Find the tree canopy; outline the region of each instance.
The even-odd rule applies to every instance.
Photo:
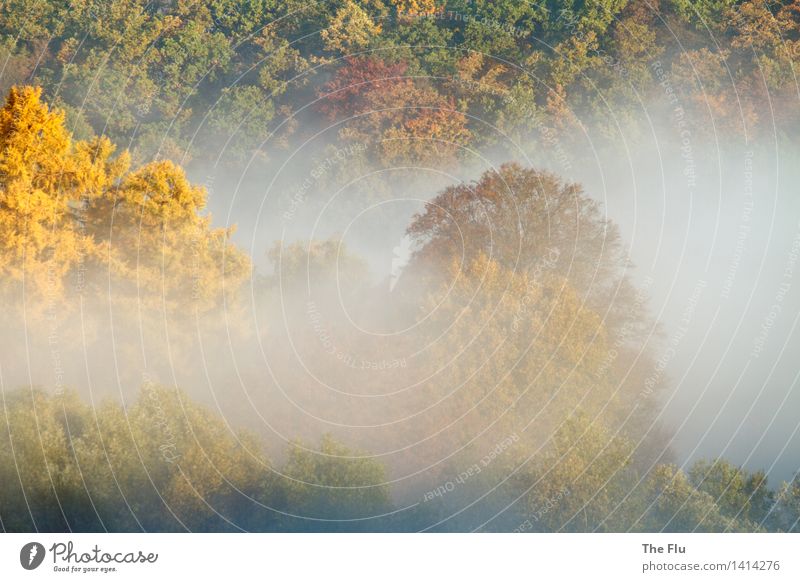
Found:
[[[156,289],[165,310],[174,312],[185,307],[185,298],[192,298],[200,312],[220,303],[225,285],[234,292],[250,273],[249,259],[229,242],[233,228],[212,228],[210,216],[203,214],[206,197],[205,188],[190,184],[183,170],[170,161],[155,161],[131,171],[129,153],[115,154],[115,147],[105,136],[87,141],[74,140],[65,126],[64,112],[51,109],[41,101],[41,88],[12,87],[0,115],[0,269],[3,275],[3,291],[7,294],[24,292],[28,297],[64,304],[76,294],[109,299],[108,280],[113,281],[111,295],[117,299],[153,297]],[[136,295],[143,288],[150,292]]]
[[[408,77],[402,82],[363,86],[363,94],[392,138],[420,138],[427,129],[443,141],[479,147],[498,143],[497,129],[536,138],[529,125],[533,116],[569,141],[576,119],[610,128],[643,103],[663,101],[663,79],[651,70],[654,62],[673,79],[695,130],[701,132],[713,114],[717,128],[738,135],[773,129],[772,120],[760,107],[768,90],[779,130],[789,133],[797,124],[792,68],[797,64],[800,18],[795,1],[766,3],[753,0],[540,2],[439,0],[342,0],[305,4],[290,0],[278,0],[157,3],[129,0],[62,3],[48,0],[35,3],[3,4],[0,45],[6,64],[2,90],[28,79],[59,90],[47,95],[66,110],[70,130],[108,136],[117,143],[133,141],[137,159],[160,155],[184,161],[191,156],[217,155],[222,142],[232,162],[244,160],[268,138],[275,147],[297,128],[285,120],[315,99],[307,87],[350,78],[353,67],[388,60]],[[401,107],[410,99],[417,100],[413,111],[380,112],[380,106]],[[389,158],[420,153],[403,151],[389,154]]]

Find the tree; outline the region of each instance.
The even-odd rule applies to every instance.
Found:
[[[300,443],[292,444],[286,464],[283,469],[283,476],[287,481],[286,510],[296,516],[295,527],[302,530],[319,531],[343,531],[374,530],[374,524],[392,510],[383,467],[364,454],[350,450],[328,435],[323,437],[318,450],[310,450]]]
[[[239,290],[251,274],[250,259],[231,243],[232,228],[214,228],[204,211],[206,189],[190,183],[182,169],[168,161],[156,161],[131,171],[128,152],[117,153],[107,137],[83,141],[72,139],[65,129],[63,113],[48,108],[40,99],[41,91],[33,88],[14,88],[0,114],[0,291],[4,299],[3,321],[7,331],[3,357],[11,361],[56,361],[57,384],[76,371],[85,349],[101,360],[123,354],[116,369],[122,380],[140,381],[139,365],[145,357],[158,370],[189,357],[196,334],[231,324],[238,332],[245,318],[232,317],[239,308]],[[225,302],[227,312],[217,309]]]
[[[723,127],[727,131],[736,134],[741,134],[757,126],[759,118],[758,110],[748,98],[741,102],[737,101],[735,89],[746,96],[750,93],[748,79],[735,79],[733,85],[728,71],[729,50],[712,51],[704,47],[695,51],[688,51],[673,62],[671,74],[693,127],[700,133],[711,130],[708,128]]]
[[[762,472],[751,473],[723,459],[718,459],[712,462],[701,460],[696,462],[689,471],[688,477],[698,490],[710,494],[722,514],[745,523],[753,523],[753,528],[757,527],[766,517],[774,502],[772,492],[768,489],[766,475]]]
[[[455,257],[464,256],[467,261],[482,253],[513,271],[530,272],[550,257],[554,257],[553,270],[564,277],[595,312],[605,315],[610,309],[612,317],[605,319],[613,333],[624,320],[637,320],[642,314],[629,313],[621,300],[632,292],[626,278],[627,260],[621,245],[617,227],[603,216],[599,205],[586,195],[578,184],[566,184],[554,175],[512,163],[485,173],[476,182],[449,187],[426,205],[424,212],[417,215],[408,230],[417,247],[414,259],[422,264],[446,265]]]
[[[512,424],[513,428],[520,429],[532,420],[541,404],[549,402],[555,409],[568,410],[586,395],[586,391],[603,391],[596,374],[605,350],[606,332],[600,318],[584,304],[569,283],[552,271],[551,263],[545,263],[535,272],[515,272],[484,255],[479,255],[463,268],[452,262],[449,272],[452,282],[431,293],[425,304],[425,314],[434,313],[429,328],[430,339],[438,338],[432,360],[441,366],[447,353],[458,356],[458,363],[452,362],[454,368],[444,382],[451,387],[460,385],[456,378],[467,380],[478,392],[471,397],[478,398],[493,390],[492,398],[482,405],[482,416],[486,421],[511,408],[518,424]],[[456,399],[470,398],[470,391],[463,385]],[[536,418],[545,425],[551,423],[557,415]],[[597,394],[588,398],[587,403],[603,397]]]
[[[437,0],[390,0],[390,3],[394,5],[399,17],[408,17],[423,16],[433,14],[437,9]]]
[[[38,390],[20,390],[3,396],[4,430],[0,432],[0,513],[5,531],[68,531],[71,523],[77,528],[93,529],[98,527],[97,519],[85,494],[81,494],[81,474],[75,464],[75,456],[70,439],[66,433],[67,425],[77,431],[75,424],[83,424],[85,409],[73,394],[67,394],[57,402]],[[69,419],[79,422],[70,424]]]
[[[526,497],[528,516],[532,531],[556,532],[627,531],[632,525],[641,506],[642,496],[635,486],[637,475],[632,469],[633,446],[625,437],[611,432],[598,421],[579,413],[566,419],[553,433],[551,443],[545,453],[536,457],[534,469],[520,486],[531,490]]]
[[[454,102],[444,97],[431,87],[404,76],[408,66],[404,63],[390,64],[376,57],[348,58],[345,66],[338,70],[334,79],[325,86],[321,97],[320,110],[330,118],[345,120],[339,136],[347,141],[379,146],[378,162],[384,165],[413,164],[434,164],[438,162],[454,162],[461,146],[469,142],[470,137],[465,116],[457,110]]]
[[[127,153],[114,157],[115,149],[108,139],[98,138],[88,141],[73,141],[65,129],[63,113],[50,110],[41,100],[40,88],[13,88],[0,115],[0,266],[5,275],[5,289],[24,281],[26,294],[42,303],[64,301],[68,277],[87,277],[79,285],[81,292],[105,294],[104,281],[97,281],[96,275],[106,269],[121,281],[120,287],[140,298],[157,297],[173,312],[184,307],[189,297],[201,312],[220,302],[224,286],[234,292],[250,273],[249,259],[229,242],[233,229],[212,229],[210,217],[201,214],[205,204],[205,189],[190,184],[182,169],[167,161],[154,162],[131,172]],[[87,285],[93,280],[98,285],[92,290]]]
[[[92,144],[83,144],[75,149],[64,126],[64,115],[60,112],[51,110],[40,101],[41,89],[30,87],[13,87],[0,114],[0,271],[3,275],[5,292],[19,289],[14,285],[24,283],[24,291],[32,299],[59,302],[64,292],[64,279],[81,258],[94,250],[93,240],[83,232],[75,216],[75,208],[87,199],[97,196],[100,189],[108,185],[125,161],[105,166],[92,153]],[[99,140],[94,143],[94,149],[107,152],[112,148],[107,140]],[[102,174],[105,169],[111,176]]]
[[[775,504],[770,510],[766,518],[766,523],[771,531],[792,532],[800,532],[800,477],[796,476],[789,482],[784,482],[779,489],[776,494]]]
[[[174,313],[186,307],[187,298],[198,312],[203,312],[220,303],[226,290],[233,294],[250,272],[249,259],[230,243],[233,228],[211,229],[211,218],[200,214],[205,205],[206,189],[190,184],[183,170],[168,160],[152,163],[124,176],[118,187],[109,190],[86,209],[89,232],[107,251],[105,266],[119,286],[115,292],[138,294],[137,290],[145,289],[144,301],[155,301],[169,312]]]
[[[721,532],[754,531],[751,525],[723,515],[713,496],[694,487],[686,474],[674,465],[658,465],[648,479],[647,513],[643,517],[641,526],[644,531],[677,532]]]
[[[333,79],[325,85],[320,95],[321,99],[318,108],[331,121],[342,118],[353,116],[366,109],[369,104],[368,98],[370,91],[385,91],[395,84],[402,81],[407,69],[407,64],[403,62],[389,63],[382,59],[373,57],[346,57],[344,65],[337,70]]]
[[[725,26],[725,17],[728,11],[738,3],[738,0],[669,0],[667,3],[670,9],[674,11],[682,18],[691,23],[699,29],[705,30],[707,28],[715,32],[724,30]]]
[[[367,12],[350,0],[346,0],[343,6],[338,9],[329,23],[329,26],[320,33],[327,51],[347,54],[367,47],[375,36],[380,34],[382,25],[374,23]]]
[[[548,435],[577,408],[589,412],[607,411],[607,418],[620,420],[617,409],[631,412],[626,398],[615,391],[602,363],[608,348],[606,332],[599,316],[584,305],[573,288],[545,264],[535,272],[515,272],[481,253],[462,267],[455,259],[444,273],[436,273],[416,310],[414,333],[409,341],[411,350],[425,349],[414,356],[414,365],[397,378],[392,412],[405,420],[394,431],[396,440],[414,445],[404,452],[403,466],[426,467],[439,482],[445,480],[443,461],[456,454],[460,469],[480,461],[497,443],[513,435],[522,440],[513,458],[518,459],[546,442]],[[401,344],[393,349],[406,354]]]
[[[502,287],[515,279],[524,291],[518,291],[525,304],[516,308],[523,338],[544,341],[541,347],[532,349],[514,368],[529,371],[515,382],[523,387],[542,372],[556,372],[538,385],[551,390],[564,383],[571,388],[565,393],[604,403],[607,415],[620,419],[627,418],[632,401],[638,403],[636,414],[625,422],[630,435],[653,435],[653,423],[657,415],[657,398],[641,399],[641,391],[653,364],[652,348],[646,344],[648,330],[652,324],[644,311],[644,302],[627,279],[628,264],[615,226],[603,217],[599,206],[576,184],[565,184],[554,175],[510,163],[483,175],[476,182],[448,187],[434,199],[414,219],[408,230],[416,247],[407,271],[423,278],[437,280],[442,289],[462,286],[461,276],[479,286],[492,268],[470,269],[475,257],[485,256],[484,262],[507,274],[499,278]],[[572,367],[555,368],[535,358],[563,345],[573,358]],[[654,463],[663,453],[651,436],[637,450],[637,461],[647,458]],[[513,343],[504,346],[502,361],[516,362]],[[464,293],[461,306],[485,295],[482,287],[474,294]],[[485,313],[493,323],[502,311]],[[664,386],[660,381],[651,386],[654,394]],[[546,415],[549,423],[561,418],[557,415]],[[469,329],[463,337],[473,337],[477,332]],[[491,384],[499,377],[489,374]]]
[[[145,386],[137,402],[127,410],[111,403],[93,409],[82,403],[72,391],[50,397],[41,391],[21,390],[10,394],[4,403],[9,428],[0,435],[0,481],[4,485],[0,499],[0,509],[6,529],[13,531],[121,531],[230,530],[254,524],[246,518],[254,514],[246,495],[263,495],[269,466],[257,443],[245,433],[231,433],[224,421],[187,400],[185,395],[159,386]],[[261,521],[260,528],[270,529],[269,521]]]
[[[110,401],[90,408],[71,391],[49,396],[40,390],[24,389],[4,393],[3,406],[6,429],[0,432],[0,514],[5,531],[76,532],[103,531],[253,531],[350,529],[372,529],[375,521],[362,522],[358,518],[385,513],[390,509],[382,466],[367,457],[359,458],[350,450],[326,436],[317,452],[292,444],[284,467],[273,467],[265,453],[263,440],[248,432],[231,428],[225,419],[193,401],[181,390],[145,383],[137,399],[124,407]],[[297,521],[291,515],[326,518],[332,521]]]

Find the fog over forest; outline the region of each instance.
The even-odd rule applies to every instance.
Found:
[[[799,347],[795,319],[775,316],[796,313],[800,305],[792,285],[800,242],[800,204],[794,194],[799,172],[791,162],[798,153],[790,142],[747,145],[744,140],[714,144],[705,135],[691,140],[688,149],[677,136],[678,129],[656,105],[648,106],[650,135],[645,140],[639,127],[635,151],[602,143],[602,151],[592,151],[590,142],[570,153],[555,145],[553,152],[518,152],[531,166],[547,169],[583,185],[589,195],[602,204],[606,215],[620,226],[626,250],[632,261],[631,278],[648,292],[648,308],[660,324],[658,377],[669,378],[671,393],[664,395],[664,420],[676,429],[672,446],[682,461],[723,455],[752,468],[766,468],[773,479],[791,479],[799,466],[796,375],[791,356]],[[211,181],[212,193],[236,191],[235,199],[212,194],[209,205],[215,215],[238,225],[235,241],[255,251],[269,245],[276,234],[289,241],[342,236],[349,248],[367,260],[376,284],[391,284],[393,266],[404,253],[404,227],[436,192],[436,187],[422,185],[377,201],[382,214],[369,207],[339,220],[335,210],[347,196],[347,187],[324,192],[306,220],[279,220],[287,207],[275,197],[274,175],[212,173],[194,172],[197,182]],[[438,186],[466,181],[509,160],[509,152],[494,150],[474,161],[476,168],[461,168],[454,173],[425,168],[416,170]],[[302,193],[308,162],[301,149],[293,163],[281,169],[281,183]],[[265,253],[252,252],[257,266],[268,273],[273,267]],[[350,150],[333,143],[331,152],[346,159]],[[381,217],[379,229],[370,229],[370,212]],[[405,170],[394,170],[400,184],[408,177]]]
[[[67,11],[56,2],[0,9],[0,85],[5,99],[0,118],[0,296],[4,304],[0,368],[5,430],[0,435],[0,524],[5,531],[86,531],[796,531],[800,525],[800,375],[792,356],[798,352],[800,221],[796,63],[800,45],[800,10],[796,2],[607,0],[591,3],[368,0],[146,3],[83,2]]]

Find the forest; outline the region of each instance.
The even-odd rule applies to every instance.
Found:
[[[450,144],[437,157],[454,155],[459,146],[485,147],[499,144],[501,135],[516,143],[539,138],[546,129],[566,140],[590,120],[611,137],[641,101],[664,92],[661,70],[669,72],[671,87],[700,130],[755,135],[776,131],[789,136],[798,125],[793,69],[800,40],[800,5],[790,1],[694,0],[495,1],[469,0],[334,0],[311,2],[288,0],[69,1],[30,0],[4,3],[0,9],[0,49],[4,65],[0,87],[4,92],[20,80],[36,80],[51,103],[66,112],[68,130],[83,140],[98,133],[130,148],[135,159],[144,160],[154,155],[181,160],[218,154],[210,144],[236,136],[223,155],[233,163],[254,154],[277,157],[276,149],[320,119],[337,120],[379,110],[341,129],[343,140],[381,143],[372,156],[375,163],[425,157],[418,144],[402,139],[423,136]],[[773,103],[769,112],[763,110],[764,99]],[[260,148],[269,135],[269,148]]]
[[[664,338],[617,224],[587,186],[569,179],[571,152],[610,143],[646,132],[642,102],[676,120],[674,140],[791,141],[800,129],[794,64],[800,62],[800,1],[706,0],[483,1],[479,0],[156,0],[20,0],[0,3],[0,87],[6,98],[0,114],[0,370],[0,528],[7,532],[263,531],[268,532],[800,532],[800,477],[771,483],[766,474],[718,457],[682,462],[671,446],[673,429],[661,411],[672,387],[658,357]],[[249,189],[268,193],[241,218],[260,221],[252,239],[237,233],[236,220],[208,211],[212,199],[242,197]],[[234,180],[202,181],[209,167]],[[529,161],[532,150],[551,162],[547,168]],[[416,201],[411,211],[392,207],[399,199]],[[389,258],[373,247],[389,238]],[[390,272],[376,272],[375,262],[392,263]]]

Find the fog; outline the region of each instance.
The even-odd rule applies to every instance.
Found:
[[[295,148],[283,163],[256,161],[244,171],[219,166],[193,170],[194,179],[211,184],[210,207],[218,222],[238,224],[237,242],[249,252],[262,273],[274,269],[264,251],[276,241],[342,239],[348,249],[368,262],[373,283],[390,288],[409,252],[403,232],[413,217],[442,187],[472,179],[512,158],[582,184],[589,195],[602,203],[608,218],[619,225],[634,268],[629,275],[649,297],[648,308],[662,331],[654,340],[657,365],[651,374],[667,382],[660,418],[675,432],[667,445],[683,465],[701,457],[723,456],[752,469],[766,469],[773,481],[790,478],[800,467],[797,372],[793,357],[798,351],[797,315],[800,309],[795,277],[800,239],[800,203],[796,196],[796,149],[773,136],[718,140],[708,131],[682,134],[673,113],[655,103],[638,127],[622,129],[610,141],[588,129],[577,143],[535,142],[522,148],[512,144],[486,152],[469,152],[465,163],[451,171],[430,167],[386,169],[376,172],[353,162],[353,145],[338,142],[334,132],[323,132]],[[328,190],[313,174],[324,177],[339,165],[348,165],[348,179]]]
[[[389,482],[402,498],[416,499],[437,482],[437,474],[469,445],[476,459],[517,433],[492,426],[500,416],[482,416],[473,405],[438,418],[437,405],[469,382],[500,383],[505,370],[494,353],[503,343],[457,327],[463,338],[443,354],[429,350],[459,317],[436,312],[445,299],[420,288],[425,273],[406,269],[415,249],[405,230],[431,199],[449,185],[468,183],[510,161],[549,171],[581,185],[619,228],[632,265],[627,274],[642,292],[653,323],[644,344],[656,360],[631,379],[627,399],[647,391],[646,383],[665,386],[655,395],[656,419],[665,429],[666,441],[650,433],[646,464],[671,456],[684,466],[699,458],[725,457],[751,469],[765,469],[773,482],[790,478],[800,467],[798,370],[791,357],[797,353],[800,298],[794,281],[800,249],[800,205],[792,185],[797,184],[796,151],[774,139],[719,143],[704,133],[682,134],[673,117],[655,105],[651,116],[609,138],[589,128],[570,143],[534,136],[523,144],[508,142],[485,152],[463,151],[460,165],[375,168],[365,161],[371,146],[339,140],[335,127],[303,131],[287,150],[263,144],[268,159],[258,154],[244,167],[226,164],[222,150],[216,164],[188,162],[189,177],[207,188],[214,226],[237,225],[234,242],[252,257],[257,272],[235,304],[224,303],[214,314],[188,313],[179,321],[155,308],[119,309],[112,302],[88,304],[76,296],[72,312],[45,317],[45,324],[5,330],[2,370],[3,390],[26,385],[76,389],[96,405],[108,398],[130,402],[144,381],[178,386],[222,415],[231,427],[245,426],[263,435],[276,459],[295,438],[311,443],[328,432],[389,467]],[[552,427],[545,422],[527,434],[535,448],[545,441]],[[316,265],[307,252],[316,248],[327,258]]]

